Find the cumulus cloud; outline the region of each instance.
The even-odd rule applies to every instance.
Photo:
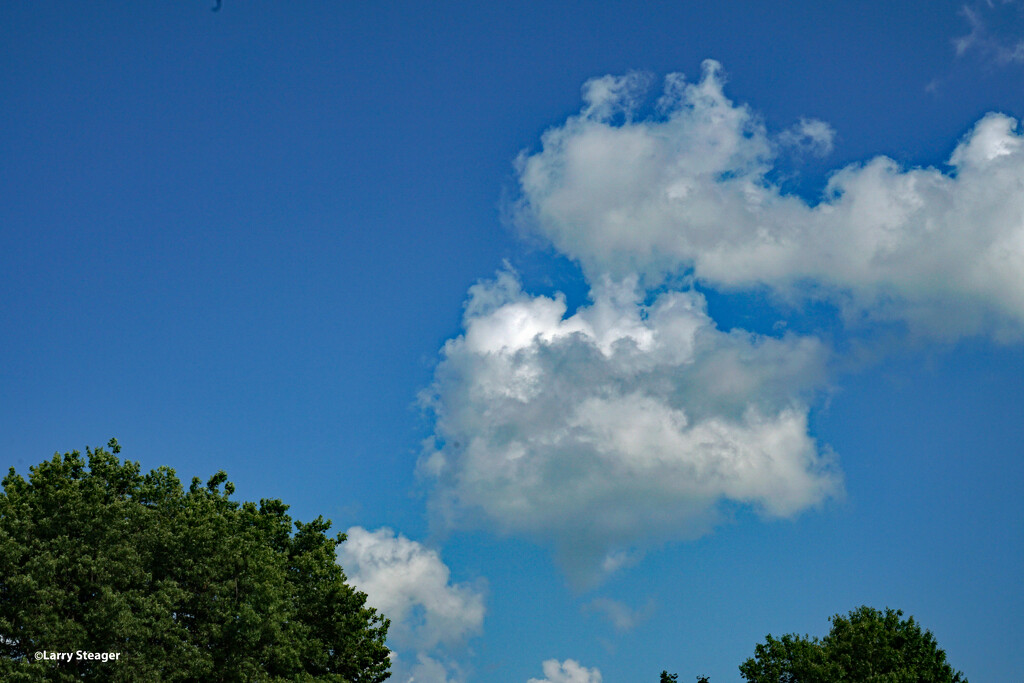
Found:
[[[602,683],[602,677],[600,671],[596,668],[588,668],[584,667],[574,660],[570,659],[560,662],[555,659],[543,661],[542,668],[545,679],[530,678],[528,683]]]
[[[709,316],[702,290],[768,292],[795,310],[810,300],[833,302],[848,330],[915,335],[953,340],[969,334],[1016,339],[1024,332],[1024,142],[1017,120],[994,112],[980,119],[954,148],[946,169],[904,167],[881,156],[833,172],[819,201],[785,193],[774,180],[775,154],[787,146],[822,155],[830,150],[835,133],[827,123],[806,118],[776,136],[769,133],[757,113],[725,97],[720,65],[708,60],[698,82],[669,74],[653,109],[647,104],[651,78],[638,74],[594,79],[584,85],[582,111],[542,135],[540,148],[516,161],[521,195],[513,218],[579,264],[590,289],[590,302],[570,312],[563,296],[536,296],[523,291],[516,274],[507,269],[469,289],[461,335],[446,342],[431,385],[421,400],[434,416],[434,433],[425,446],[418,469],[429,480],[434,518],[449,528],[479,527],[531,537],[551,545],[571,578],[581,585],[637,560],[651,544],[706,534],[730,505],[747,505],[766,517],[790,517],[842,492],[834,456],[808,432],[809,413],[816,396],[829,385],[834,353],[824,340],[790,333],[773,336],[721,330]]]
[[[583,583],[630,560],[634,551],[659,540],[699,536],[712,527],[721,501],[748,504],[769,517],[788,517],[840,491],[840,481],[829,454],[807,434],[808,399],[827,377],[828,348],[817,339],[792,335],[772,339],[739,331],[721,332],[707,314],[704,298],[696,291],[665,291],[646,301],[635,277],[617,281],[605,277],[592,286],[591,303],[568,315],[564,297],[531,296],[523,291],[514,272],[501,271],[495,279],[472,286],[464,317],[464,334],[446,343],[432,386],[421,399],[435,413],[435,434],[421,458],[420,471],[433,481],[432,510],[450,527],[485,525],[507,533],[521,533],[552,543],[570,577]]]
[[[406,683],[445,683],[462,679],[457,666],[447,653],[481,631],[485,612],[483,590],[478,586],[451,583],[449,569],[436,552],[387,528],[370,531],[357,526],[347,530],[347,540],[338,548],[338,560],[353,585],[367,594],[368,603],[390,619],[389,641],[399,653],[393,658],[396,680]],[[406,664],[404,651],[415,651],[415,664]]]
[[[1024,145],[1017,120],[994,112],[979,120],[954,149],[947,171],[931,168],[903,168],[890,158],[878,157],[833,172],[823,196],[816,204],[785,193],[769,179],[778,146],[753,111],[726,98],[718,63],[708,61],[700,80],[692,84],[676,73],[667,77],[657,114],[640,118],[636,105],[640,77],[626,75],[612,86],[584,88],[601,93],[579,113],[543,135],[541,149],[518,159],[521,200],[515,218],[519,224],[544,236],[561,252],[579,261],[590,281],[639,275],[649,287],[668,274],[689,273],[705,286],[729,291],[765,287],[787,298],[828,297],[843,308],[847,322],[896,321],[918,334],[950,338],[980,334],[1016,339],[1024,329],[1024,171]],[[780,137],[825,151],[833,136],[827,124],[806,120]]]

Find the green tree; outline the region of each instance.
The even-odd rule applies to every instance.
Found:
[[[235,488],[220,471],[204,485],[197,477],[186,492],[172,470],[164,467],[142,475],[138,463],[118,460],[119,445],[112,439],[109,448],[67,453],[32,467],[27,480],[11,469],[0,493],[0,679],[7,681],[292,681],[344,683],[379,683],[390,676],[386,635],[389,622],[366,604],[366,596],[349,586],[334,554],[345,535],[326,536],[331,523],[320,518],[308,523],[293,523],[280,500],[240,503],[229,499]],[[74,653],[81,652],[120,653],[116,661],[79,659],[75,653],[71,661],[39,660],[36,653]]]
[[[768,634],[765,643],[755,646],[755,656],[738,667],[744,679],[750,683],[966,683],[962,673],[954,670],[946,661],[945,652],[939,648],[931,632],[921,628],[912,617],[903,620],[901,611],[888,609],[883,612],[864,606],[850,612],[848,616],[836,615],[831,618],[832,629],[822,640],[790,634],[777,639]]]

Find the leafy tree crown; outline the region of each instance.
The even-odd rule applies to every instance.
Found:
[[[239,503],[230,498],[235,488],[220,471],[204,484],[195,477],[186,491],[171,468],[162,467],[143,475],[137,462],[119,460],[120,446],[112,439],[107,448],[60,454],[31,468],[27,480],[11,469],[0,492],[0,679],[7,681],[295,681],[343,683],[379,683],[390,676],[386,635],[389,621],[366,605],[366,595],[350,587],[335,560],[335,550],[345,535],[327,536],[330,521],[292,522],[281,500]],[[118,661],[75,660],[68,662],[35,661],[35,652],[77,652],[121,652]]]
[[[904,619],[902,611],[886,608],[884,612],[863,605],[844,616],[837,614],[831,618],[831,631],[822,639],[789,634],[777,639],[768,634],[764,643],[756,645],[754,657],[747,660],[739,667],[743,678],[750,683],[968,683],[962,673],[953,669],[930,631],[922,630],[912,617]]]

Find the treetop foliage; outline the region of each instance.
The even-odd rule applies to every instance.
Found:
[[[903,612],[886,608],[884,612],[865,606],[852,610],[847,616],[836,615],[831,618],[831,631],[822,639],[788,634],[776,639],[769,634],[764,643],[756,645],[755,656],[739,666],[742,677],[750,683],[968,683],[962,673],[953,669],[930,631],[922,630],[912,617],[902,620]]]
[[[335,683],[378,683],[388,678],[387,620],[366,604],[366,595],[350,587],[335,560],[335,547],[345,539],[344,534],[327,537],[330,521],[293,522],[280,499],[240,503],[229,498],[235,490],[222,470],[203,483],[195,477],[186,491],[171,468],[162,467],[143,475],[137,462],[118,460],[119,445],[112,439],[107,448],[60,454],[31,468],[27,480],[11,469],[0,493],[0,679],[7,681],[319,681]],[[116,661],[39,659],[38,652],[78,652],[121,653]]]

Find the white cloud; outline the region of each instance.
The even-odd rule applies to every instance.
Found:
[[[464,583],[454,584],[450,582],[450,571],[436,552],[387,528],[370,531],[357,526],[346,530],[347,540],[338,549],[338,561],[345,571],[351,584],[367,594],[367,602],[390,619],[389,641],[398,651],[415,650],[416,665],[406,666],[404,656],[397,654],[393,659],[396,680],[406,683],[445,683],[461,679],[456,665],[446,651],[460,646],[469,638],[480,633],[485,612],[483,590],[479,587]]]
[[[602,677],[600,671],[596,668],[587,668],[582,666],[574,660],[570,659],[560,662],[555,659],[543,661],[542,668],[545,679],[530,678],[528,683],[602,683]]]
[[[579,261],[591,281],[640,275],[648,286],[670,273],[690,272],[704,285],[725,290],[766,286],[784,297],[829,296],[853,320],[900,321],[916,333],[951,338],[978,333],[1017,338],[1024,329],[1024,164],[1024,147],[1016,119],[993,113],[982,118],[953,151],[949,173],[933,168],[904,169],[884,156],[846,167],[831,175],[824,198],[815,205],[783,192],[767,178],[773,164],[773,142],[755,114],[725,97],[717,63],[707,61],[701,81],[688,84],[680,75],[667,76],[659,115],[638,120],[632,115],[610,119],[607,111],[632,111],[635,94],[615,104],[615,92],[633,92],[642,82],[602,89],[601,107],[591,106],[544,134],[540,151],[520,157],[518,168],[522,197],[515,220],[549,239],[559,251]],[[824,151],[833,136],[825,123],[806,120],[789,133]]]
[[[766,516],[790,516],[835,494],[841,486],[829,458],[807,433],[807,399],[825,380],[828,351],[817,339],[794,336],[772,338],[718,331],[707,315],[703,297],[697,292],[664,292],[645,304],[635,278],[617,282],[606,277],[592,288],[592,303],[567,316],[565,300],[522,293],[516,275],[506,271],[471,288],[464,318],[465,334],[446,343],[431,389],[422,399],[436,415],[435,434],[419,466],[433,481],[432,508],[450,528],[482,525],[510,533],[522,533],[553,544],[569,576],[582,583],[631,559],[630,550],[664,539],[693,537],[709,530],[721,500],[752,505]]]
[[[788,334],[772,337],[718,329],[693,283],[722,291],[765,290],[795,306],[811,298],[832,300],[848,326],[865,332],[895,322],[918,336],[1018,338],[1024,330],[1024,139],[1014,118],[989,113],[955,146],[947,170],[902,167],[882,156],[833,172],[820,202],[786,194],[771,181],[775,152],[782,144],[826,154],[835,135],[826,123],[806,118],[773,139],[753,111],[725,97],[718,63],[708,61],[698,83],[669,74],[653,115],[639,114],[649,78],[636,74],[595,79],[585,84],[583,111],[543,134],[541,149],[517,160],[521,198],[514,218],[580,264],[590,288],[590,303],[570,313],[563,296],[530,296],[509,270],[470,289],[460,336],[445,343],[432,385],[422,398],[436,420],[418,467],[431,484],[430,509],[447,528],[479,527],[531,537],[553,546],[559,561],[577,583],[585,583],[637,560],[654,543],[697,536],[712,529],[725,505],[748,505],[766,517],[789,517],[842,492],[832,454],[808,433],[808,415],[814,396],[829,384],[831,349],[817,337]],[[691,288],[677,292],[665,284],[683,281]]]

